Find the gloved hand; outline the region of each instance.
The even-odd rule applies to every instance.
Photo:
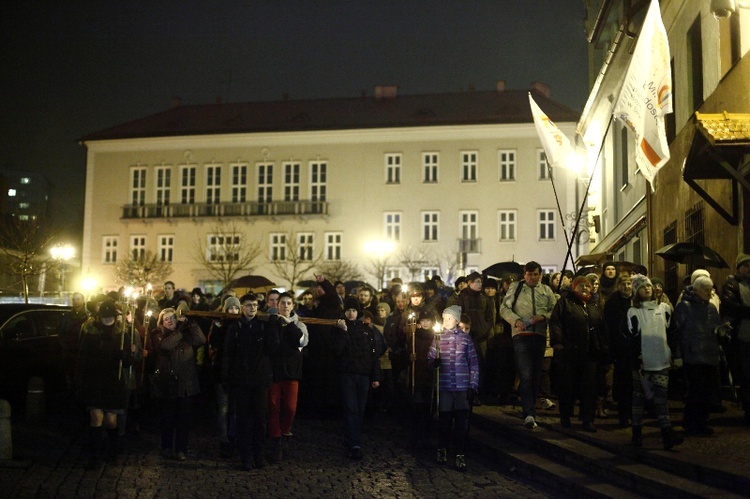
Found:
[[[473,388],[469,388],[467,392],[467,399],[470,405],[473,405],[477,394],[476,392]]]
[[[432,367],[434,369],[438,369],[441,365],[442,360],[441,358],[437,358],[433,360]]]
[[[681,358],[675,358],[677,359],[673,359],[672,363],[674,367],[674,368],[678,369],[683,367],[683,359]]]
[[[268,314],[273,316],[274,315],[278,315],[279,313],[278,309],[274,307],[272,307],[267,310],[267,312]]]

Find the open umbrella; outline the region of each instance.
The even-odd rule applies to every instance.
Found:
[[[506,261],[504,262],[499,262],[488,267],[482,271],[483,274],[495,277],[501,278],[508,274],[515,275],[524,275],[524,268],[522,264],[514,261]]]
[[[258,275],[247,275],[238,278],[231,281],[227,287],[233,289],[239,293],[239,289],[243,289],[247,292],[262,293],[267,292],[276,287],[276,284],[271,281],[266,277]]]
[[[683,242],[679,242],[671,244],[659,249],[655,253],[664,259],[670,261],[702,267],[725,268],[730,268],[725,261],[716,251],[706,246],[697,243]]]

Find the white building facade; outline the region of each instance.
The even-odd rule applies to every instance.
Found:
[[[399,276],[406,282],[439,274],[448,282],[463,274],[502,261],[537,261],[550,271],[562,269],[566,255],[565,214],[575,211],[575,179],[565,171],[552,171],[557,199],[528,107],[527,91],[506,91],[502,88],[496,92],[246,104],[230,104],[176,107],[158,115],[90,135],[81,139],[87,150],[87,166],[82,277],[96,279],[104,290],[120,286],[113,273],[117,261],[125,256],[150,251],[172,264],[171,279],[181,288],[200,286],[215,293],[222,286],[196,258],[196,251],[217,251],[217,227],[231,223],[240,228],[241,244],[257,244],[261,252],[246,273],[265,275],[282,287],[294,287],[277,275],[273,261],[284,260],[292,250],[301,260],[342,261],[358,267],[363,279],[380,288],[385,283],[367,272],[375,260],[385,262],[382,281]],[[535,90],[535,98],[565,134],[572,135],[577,115]],[[217,109],[230,118],[215,126],[210,114]],[[276,121],[281,112],[293,118],[280,124]],[[273,118],[250,121],[262,114]],[[313,279],[314,268],[304,279]]]

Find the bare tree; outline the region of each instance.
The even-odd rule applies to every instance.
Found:
[[[376,289],[381,289],[383,286],[386,271],[391,263],[391,253],[383,253],[370,257],[365,267],[365,272],[375,278],[376,282]]]
[[[20,220],[14,216],[6,216],[0,223],[0,252],[3,256],[4,264],[0,266],[6,275],[19,278],[25,302],[28,303],[29,293],[29,281],[31,277],[39,276],[43,274],[46,268],[55,266],[49,251],[49,247],[58,233],[51,221],[42,219],[26,220]]]
[[[460,260],[460,256],[458,252],[448,251],[444,251],[437,255],[436,260],[436,265],[440,270],[440,274],[442,278],[443,282],[447,283],[455,281],[455,279],[459,277],[461,269]]]
[[[417,280],[417,276],[421,270],[423,268],[430,263],[430,259],[429,250],[423,246],[416,248],[410,246],[401,250],[398,257],[400,262],[410,273],[412,282]]]
[[[290,287],[289,291],[293,293],[295,285],[302,277],[318,265],[322,258],[322,254],[315,257],[312,253],[312,247],[304,246],[298,246],[294,243],[292,237],[286,236],[286,244],[284,250],[284,255],[276,255],[284,258],[277,258],[272,260],[276,275],[290,283]]]
[[[342,260],[334,260],[330,261],[326,261],[319,265],[318,268],[319,273],[324,276],[331,282],[335,282],[339,281],[344,282],[355,280],[361,280],[362,275],[357,265],[351,262]]]
[[[262,253],[260,243],[256,241],[247,241],[246,234],[236,222],[220,222],[212,226],[206,240],[198,239],[193,259],[226,287],[236,276],[241,270],[250,274],[255,267],[252,262]]]
[[[115,277],[118,283],[144,289],[149,283],[162,282],[166,280],[172,272],[171,263],[163,261],[155,254],[150,251],[146,251],[136,256],[130,252],[125,258],[118,259],[114,269]]]

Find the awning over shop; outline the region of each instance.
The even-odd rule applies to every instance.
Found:
[[[750,192],[750,184],[745,177],[749,165],[745,160],[745,156],[750,153],[750,114],[725,112],[716,114],[711,114],[696,112],[694,137],[683,170],[683,178],[687,184],[732,225],[738,225],[739,219],[738,185]],[[729,210],[716,200],[694,181],[699,179],[709,180],[730,180],[732,187],[732,205]]]

